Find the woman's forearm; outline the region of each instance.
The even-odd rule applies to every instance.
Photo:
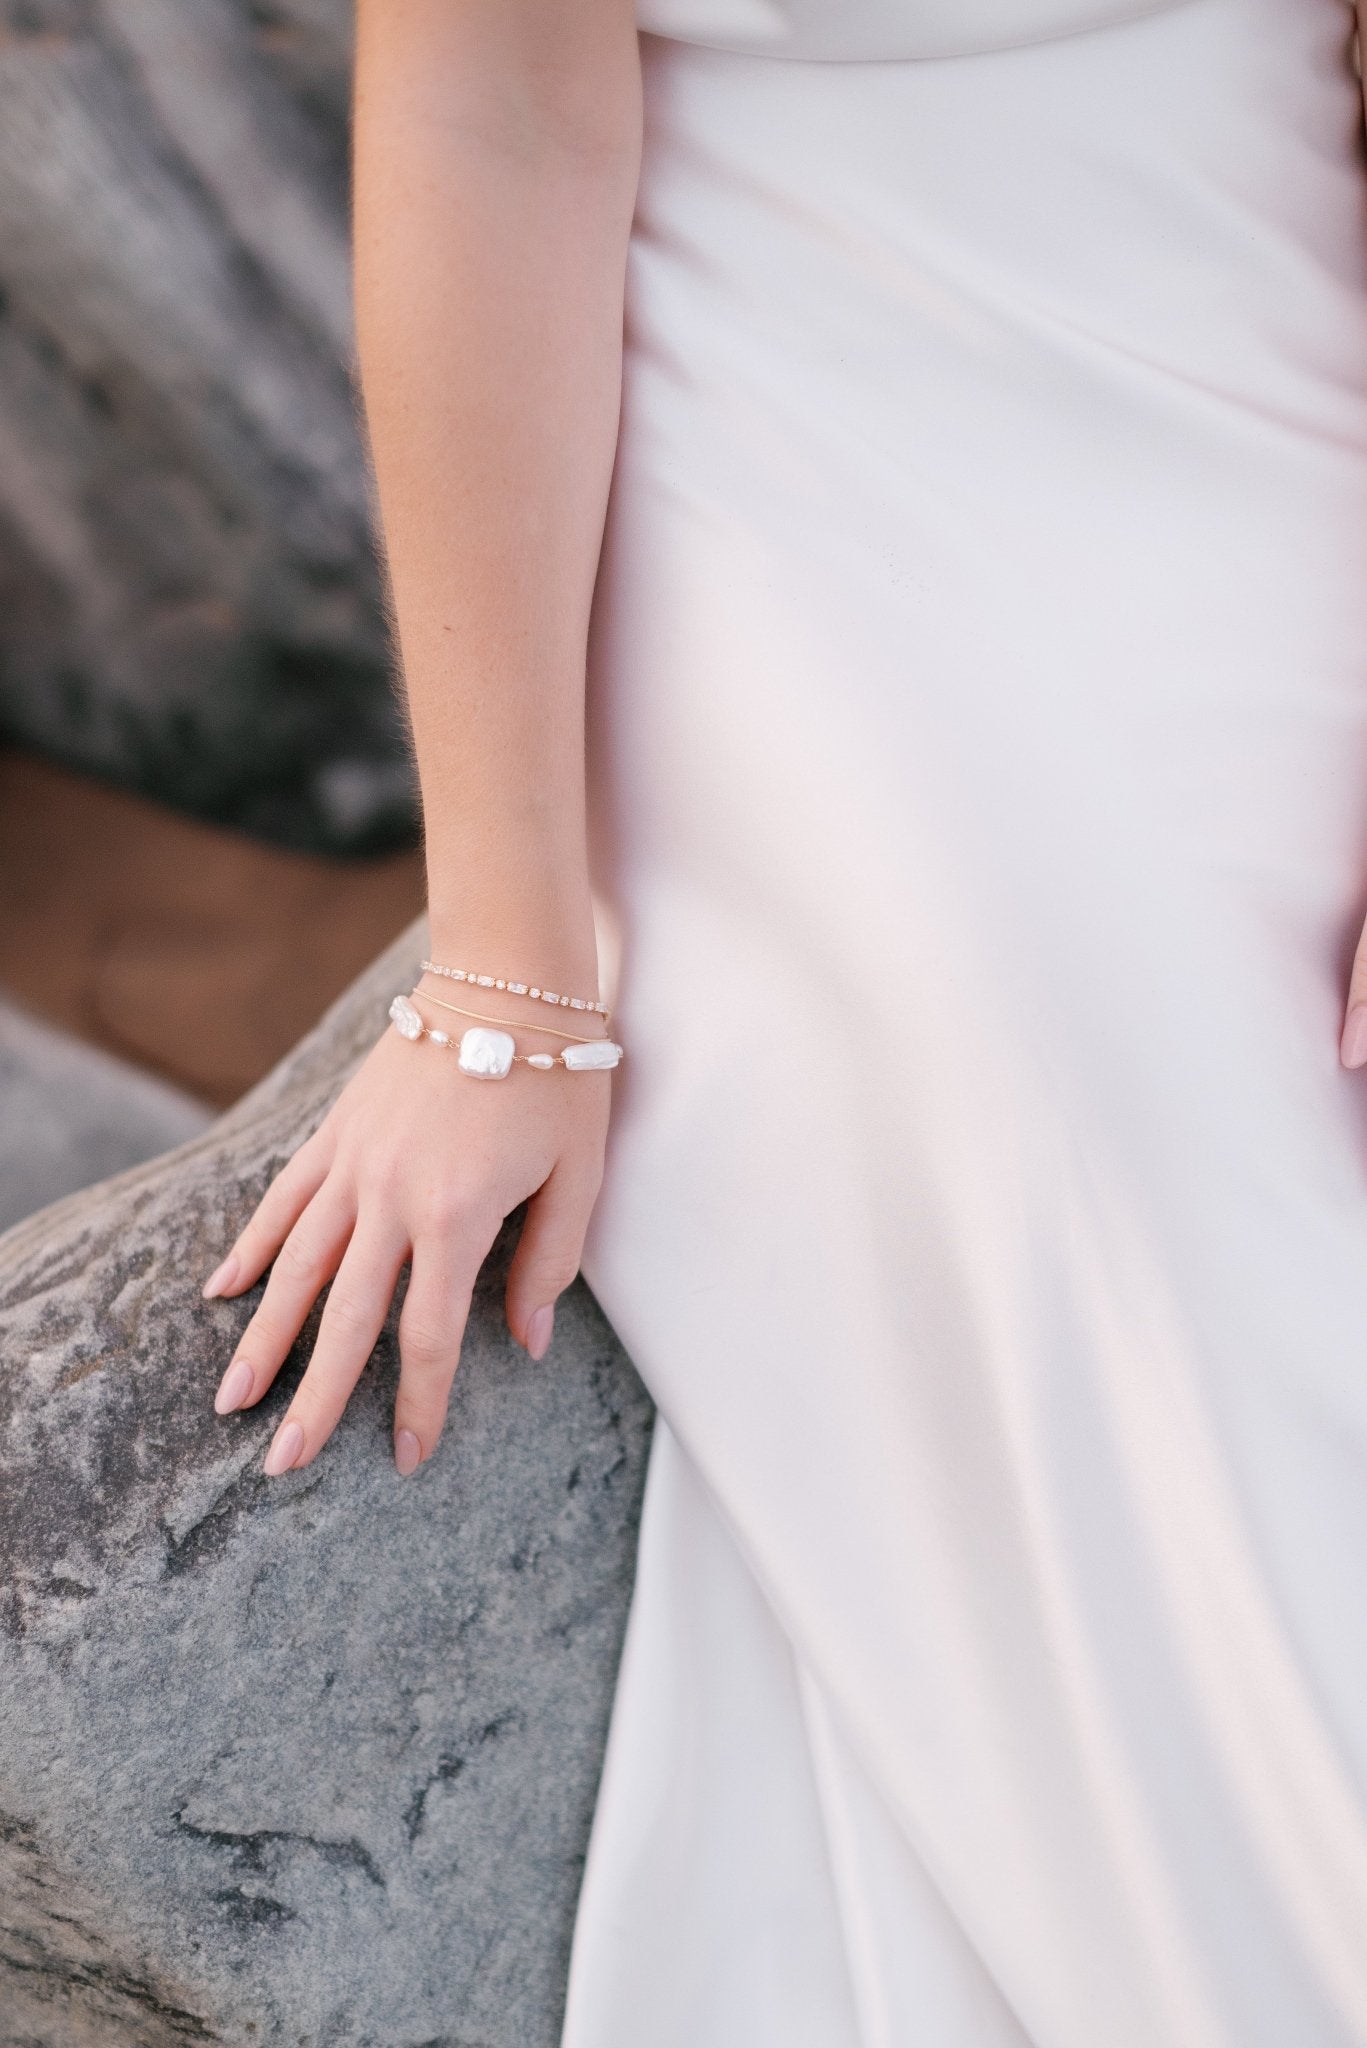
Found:
[[[360,0],[354,106],[354,229],[358,357],[399,652],[423,791],[433,948],[474,967],[526,972],[576,988],[593,969],[584,819],[583,696],[587,626],[619,419],[623,273],[639,163],[641,85],[632,7],[619,0]]]

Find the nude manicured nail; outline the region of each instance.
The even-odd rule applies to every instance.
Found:
[[[237,1273],[237,1259],[230,1254],[220,1265],[204,1284],[202,1290],[202,1298],[209,1299],[218,1296],[234,1283]]]
[[[1341,1045],[1341,1058],[1344,1065],[1353,1069],[1367,1061],[1367,1003],[1357,1003],[1348,1012],[1343,1031]]]
[[[281,1426],[272,1442],[264,1462],[264,1471],[267,1476],[279,1476],[291,1468],[304,1448],[304,1433],[301,1425],[294,1421],[287,1421]]]
[[[403,1428],[396,1433],[394,1451],[396,1468],[400,1476],[408,1477],[416,1468],[421,1461],[422,1454],[420,1441],[412,1431]]]
[[[253,1382],[251,1368],[243,1358],[232,1363],[225,1373],[214,1398],[214,1410],[221,1415],[232,1412],[240,1408],[251,1393]]]
[[[533,1359],[539,1360],[545,1355],[551,1339],[554,1313],[553,1306],[546,1305],[537,1309],[528,1320],[526,1348]]]

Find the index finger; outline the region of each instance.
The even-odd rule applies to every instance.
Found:
[[[201,1289],[203,1298],[210,1299],[238,1294],[255,1283],[279,1250],[306,1207],[321,1188],[328,1172],[329,1148],[318,1132],[298,1149],[270,1185],[229,1252]]]

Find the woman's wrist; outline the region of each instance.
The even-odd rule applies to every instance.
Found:
[[[591,897],[586,883],[573,893],[552,892],[530,897],[525,892],[489,891],[476,886],[429,899],[428,957],[443,966],[591,1000],[598,997],[598,959]]]
[[[498,799],[473,806],[434,801],[428,791],[425,843],[428,890],[429,957],[444,964],[581,995],[596,995],[598,961],[582,796],[573,788],[556,802],[524,798],[500,785]]]

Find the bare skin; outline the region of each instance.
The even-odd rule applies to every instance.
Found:
[[[589,997],[598,987],[586,844],[583,709],[587,629],[618,427],[624,267],[640,160],[640,68],[631,0],[359,0],[354,100],[354,242],[358,361],[397,640],[419,768],[425,823],[433,958]],[[504,1081],[470,1079],[447,1051],[384,1034],[320,1125],[275,1180],[204,1293],[236,1296],[273,1270],[215,1398],[220,1413],[254,1405],[267,1392],[323,1287],[330,1288],[313,1354],[265,1459],[269,1474],[308,1465],[330,1437],[374,1346],[406,1264],[393,1444],[403,1474],[431,1456],[442,1431],[475,1278],[506,1214],[529,1202],[505,1292],[508,1327],[536,1358],[546,1353],[556,1297],[574,1280],[602,1172],[612,1075],[516,1067]],[[519,1053],[558,1049],[539,1000],[423,978],[431,994],[516,1022]],[[564,1009],[556,1019],[581,1036],[604,1035],[601,1017]],[[460,1031],[468,1021],[423,1004],[428,1022]]]

